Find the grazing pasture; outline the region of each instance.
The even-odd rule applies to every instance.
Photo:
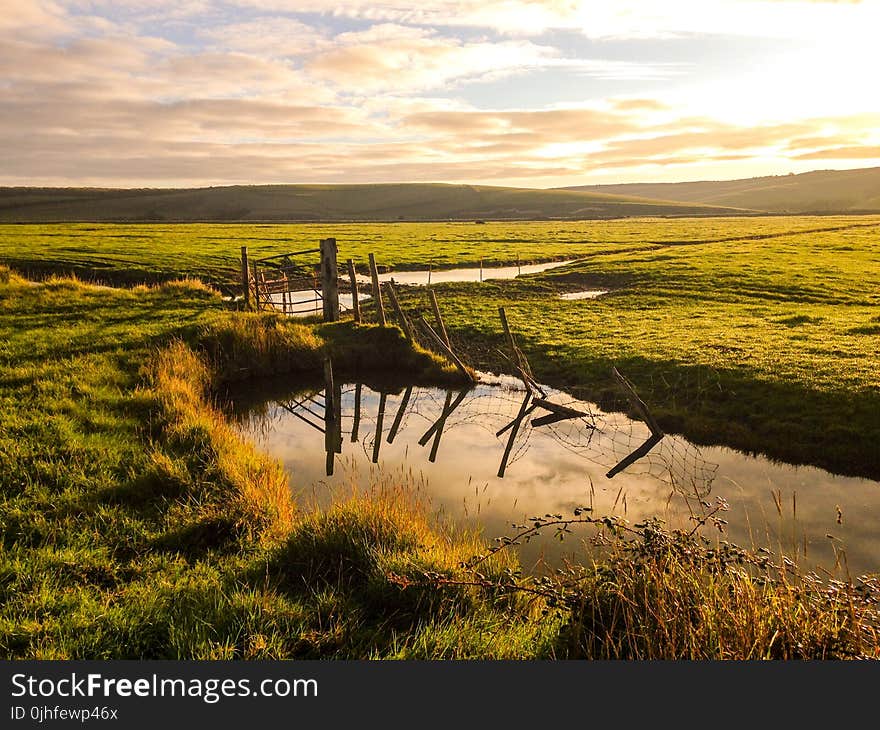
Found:
[[[194,277],[221,287],[239,285],[239,247],[247,245],[253,258],[315,247],[319,240],[333,235],[339,242],[341,261],[351,257],[366,271],[367,253],[376,253],[379,266],[410,270],[459,265],[497,264],[549,260],[648,249],[663,244],[749,238],[880,222],[880,217],[833,217],[700,218],[696,219],[630,219],[607,221],[394,223],[275,224],[163,224],[0,224],[0,261],[34,278],[58,273],[114,285],[161,282],[184,277]]]
[[[505,369],[497,308],[503,306],[538,378],[603,401],[612,364],[625,372],[668,432],[847,473],[877,477],[880,399],[880,217],[768,218],[464,224],[226,225],[12,225],[0,227],[0,535],[0,656],[49,658],[262,658],[303,657],[534,658],[539,657],[738,658],[878,656],[877,581],[828,586],[730,546],[721,551],[697,535],[668,534],[654,520],[634,525],[594,516],[609,550],[600,562],[541,579],[521,575],[514,556],[503,550],[489,555],[481,538],[437,523],[404,475],[383,475],[316,512],[292,498],[300,484],[233,428],[217,404],[227,381],[278,372],[314,371],[328,352],[351,368],[394,364],[423,378],[450,378],[435,357],[409,348],[396,328],[290,322],[275,315],[242,313],[208,287],[178,277],[199,278],[235,294],[240,245],[267,256],[335,235],[343,259],[365,260],[372,251],[383,266],[405,268],[578,258],[577,263],[522,279],[435,287],[454,345],[472,365]],[[404,310],[427,312],[424,289],[401,290]],[[596,299],[563,301],[561,293],[600,288],[610,292]],[[71,273],[112,285],[149,282],[152,286],[100,287],[57,276]]]

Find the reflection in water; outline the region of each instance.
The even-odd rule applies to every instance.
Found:
[[[589,506],[596,515],[619,514],[633,522],[659,515],[672,527],[690,528],[707,507],[709,497],[724,497],[730,504],[728,532],[718,537],[748,546],[764,545],[798,555],[805,568],[822,565],[830,570],[845,552],[846,565],[855,573],[877,570],[878,538],[873,517],[880,513],[880,483],[836,476],[815,468],[798,468],[744,455],[725,448],[698,448],[679,436],[655,436],[645,424],[547,388],[547,399],[535,397],[512,378],[451,391],[413,386],[396,389],[337,383],[328,389],[318,387],[273,401],[249,417],[242,427],[269,451],[283,460],[294,484],[311,488],[320,505],[355,481],[365,484],[374,469],[401,470],[422,484],[435,509],[446,517],[482,529],[488,539],[510,533],[511,524],[533,515],[568,513],[577,506]],[[542,556],[554,562],[580,548],[577,540],[563,544],[549,540],[520,546],[521,559],[528,568]]]

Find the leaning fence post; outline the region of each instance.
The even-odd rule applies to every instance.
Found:
[[[438,346],[440,350],[459,370],[463,375],[474,383],[478,382],[477,378],[464,364],[452,350],[433,329],[425,319],[422,317],[418,320],[433,342]]]
[[[379,322],[382,326],[386,326],[387,323],[382,298],[381,289],[379,285],[378,272],[375,260],[374,253],[369,253],[369,261],[372,284],[372,293],[376,305]]]
[[[241,246],[241,281],[243,289],[244,305],[246,309],[250,309],[250,286],[249,275],[248,254],[248,250],[247,246]]]
[[[429,289],[428,292],[431,305],[438,327],[438,331],[447,346],[451,347],[449,338],[439,307],[436,295],[433,289]]]
[[[352,292],[352,309],[355,323],[360,323],[361,319],[358,294],[358,288],[355,267],[352,259],[347,259],[347,266],[351,284]]]
[[[337,244],[335,238],[327,238],[320,241],[321,269],[321,288],[323,304],[323,318],[325,322],[339,321],[339,302],[337,256]]]
[[[391,282],[386,282],[387,289],[391,302],[405,335],[410,342],[413,342],[415,338],[409,322],[399,302],[394,286]]]

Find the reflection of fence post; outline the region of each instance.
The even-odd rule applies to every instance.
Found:
[[[249,275],[248,254],[248,250],[247,246],[241,246],[241,280],[243,289],[244,305],[245,309],[250,309],[250,288]]]
[[[337,244],[335,238],[327,238],[320,241],[321,269],[321,288],[323,303],[323,318],[325,322],[339,321],[339,302],[337,256]]]
[[[351,442],[358,442],[361,407],[361,397],[362,387],[361,383],[357,383],[355,387],[355,393],[354,414],[351,435]]]
[[[378,463],[379,456],[382,437],[383,427],[387,395],[385,392],[380,392],[380,396],[376,424],[376,429],[374,439],[374,445],[372,457],[372,463]]]
[[[325,435],[326,469],[327,476],[333,476],[335,455],[342,452],[341,443],[341,384],[334,384],[331,360],[327,359],[324,363],[325,397],[324,431]]]
[[[386,326],[387,324],[382,297],[381,289],[379,285],[378,272],[375,260],[374,253],[369,253],[369,261],[372,284],[372,292],[374,301],[377,309],[377,313],[379,320],[379,324]]]
[[[352,289],[352,309],[355,323],[360,323],[361,319],[358,294],[358,290],[356,274],[354,264],[352,259],[347,259],[347,266]]]

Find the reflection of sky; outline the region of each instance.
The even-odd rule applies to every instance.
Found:
[[[745,455],[726,448],[698,448],[679,437],[666,437],[649,455],[610,480],[605,475],[609,468],[643,441],[648,433],[644,425],[619,415],[604,414],[589,404],[579,404],[597,415],[595,431],[581,418],[547,427],[532,427],[528,421],[547,412],[538,410],[525,419],[515,441],[504,479],[496,476],[510,432],[497,437],[494,433],[516,417],[524,394],[503,388],[479,385],[448,418],[438,448],[436,463],[427,461],[434,439],[421,446],[418,441],[443,411],[445,392],[415,387],[394,443],[386,442],[403,396],[402,392],[387,395],[378,466],[372,464],[379,394],[363,386],[358,442],[351,443],[355,387],[345,385],[342,400],[342,454],[336,457],[334,477],[325,476],[324,436],[274,403],[265,418],[247,427],[260,445],[282,460],[301,499],[326,504],[335,492],[347,493],[354,478],[366,488],[371,468],[411,473],[435,512],[471,527],[479,527],[487,539],[512,534],[511,524],[532,516],[559,513],[568,516],[576,506],[593,506],[595,515],[618,514],[633,523],[650,516],[661,516],[670,526],[690,528],[689,505],[697,506],[692,490],[697,487],[709,504],[718,496],[727,499],[731,509],[720,516],[730,522],[721,538],[746,546],[780,547],[807,569],[834,567],[835,559],[828,533],[835,536],[838,549],[845,548],[849,569],[855,574],[878,570],[880,546],[876,525],[880,509],[880,484],[868,480],[835,476],[812,467],[795,467]],[[521,548],[523,564],[530,565],[544,552],[551,561],[578,549],[584,531],[560,543],[548,535]],[[557,392],[552,399],[578,408],[579,403]],[[772,493],[779,494],[783,515],[778,514]],[[842,524],[838,524],[837,506],[842,511]],[[707,526],[706,536],[720,533]]]

